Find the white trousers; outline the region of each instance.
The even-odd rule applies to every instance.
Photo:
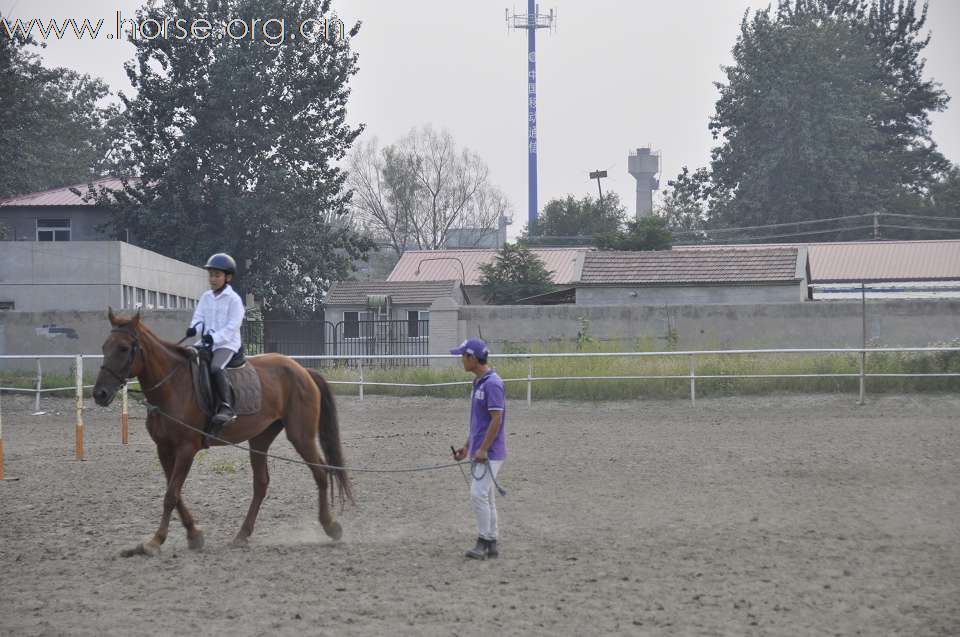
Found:
[[[490,460],[486,466],[480,464],[472,465],[472,470],[470,496],[471,504],[476,517],[478,536],[488,540],[496,540],[498,532],[496,507],[495,502],[495,487],[493,479],[497,474],[504,461],[500,460]],[[481,477],[477,480],[474,476]]]

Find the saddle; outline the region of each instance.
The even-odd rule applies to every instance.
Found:
[[[237,415],[250,415],[260,411],[262,394],[261,382],[258,374],[252,365],[248,365],[242,349],[233,356],[226,368],[233,396],[232,406]],[[210,380],[210,364],[211,354],[208,350],[191,348],[190,368],[195,392],[199,406],[210,419],[217,411],[218,406],[216,403]]]

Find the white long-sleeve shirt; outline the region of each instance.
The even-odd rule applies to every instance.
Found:
[[[221,292],[216,296],[212,290],[207,290],[201,297],[195,309],[191,325],[195,325],[199,322],[203,323],[203,327],[213,338],[213,349],[225,348],[237,353],[241,345],[241,337],[240,328],[245,315],[244,304],[238,295],[228,283]]]

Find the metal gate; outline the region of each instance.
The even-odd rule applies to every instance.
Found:
[[[319,355],[342,356],[379,355],[389,356],[402,355],[425,355],[429,353],[429,320],[371,320],[333,323],[325,321],[268,320],[264,321],[245,321],[242,327],[242,336],[246,353],[252,355],[270,352],[292,355]],[[365,361],[363,366],[428,366],[428,358]],[[356,361],[343,360],[301,361],[304,365],[314,367],[334,365],[357,365]]]

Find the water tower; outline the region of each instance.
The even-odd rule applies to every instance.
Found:
[[[660,171],[660,154],[652,152],[650,147],[636,148],[635,153],[631,152],[628,157],[628,172],[637,180],[636,195],[636,219],[652,215],[653,207],[652,192],[659,189],[659,180],[656,176]]]

